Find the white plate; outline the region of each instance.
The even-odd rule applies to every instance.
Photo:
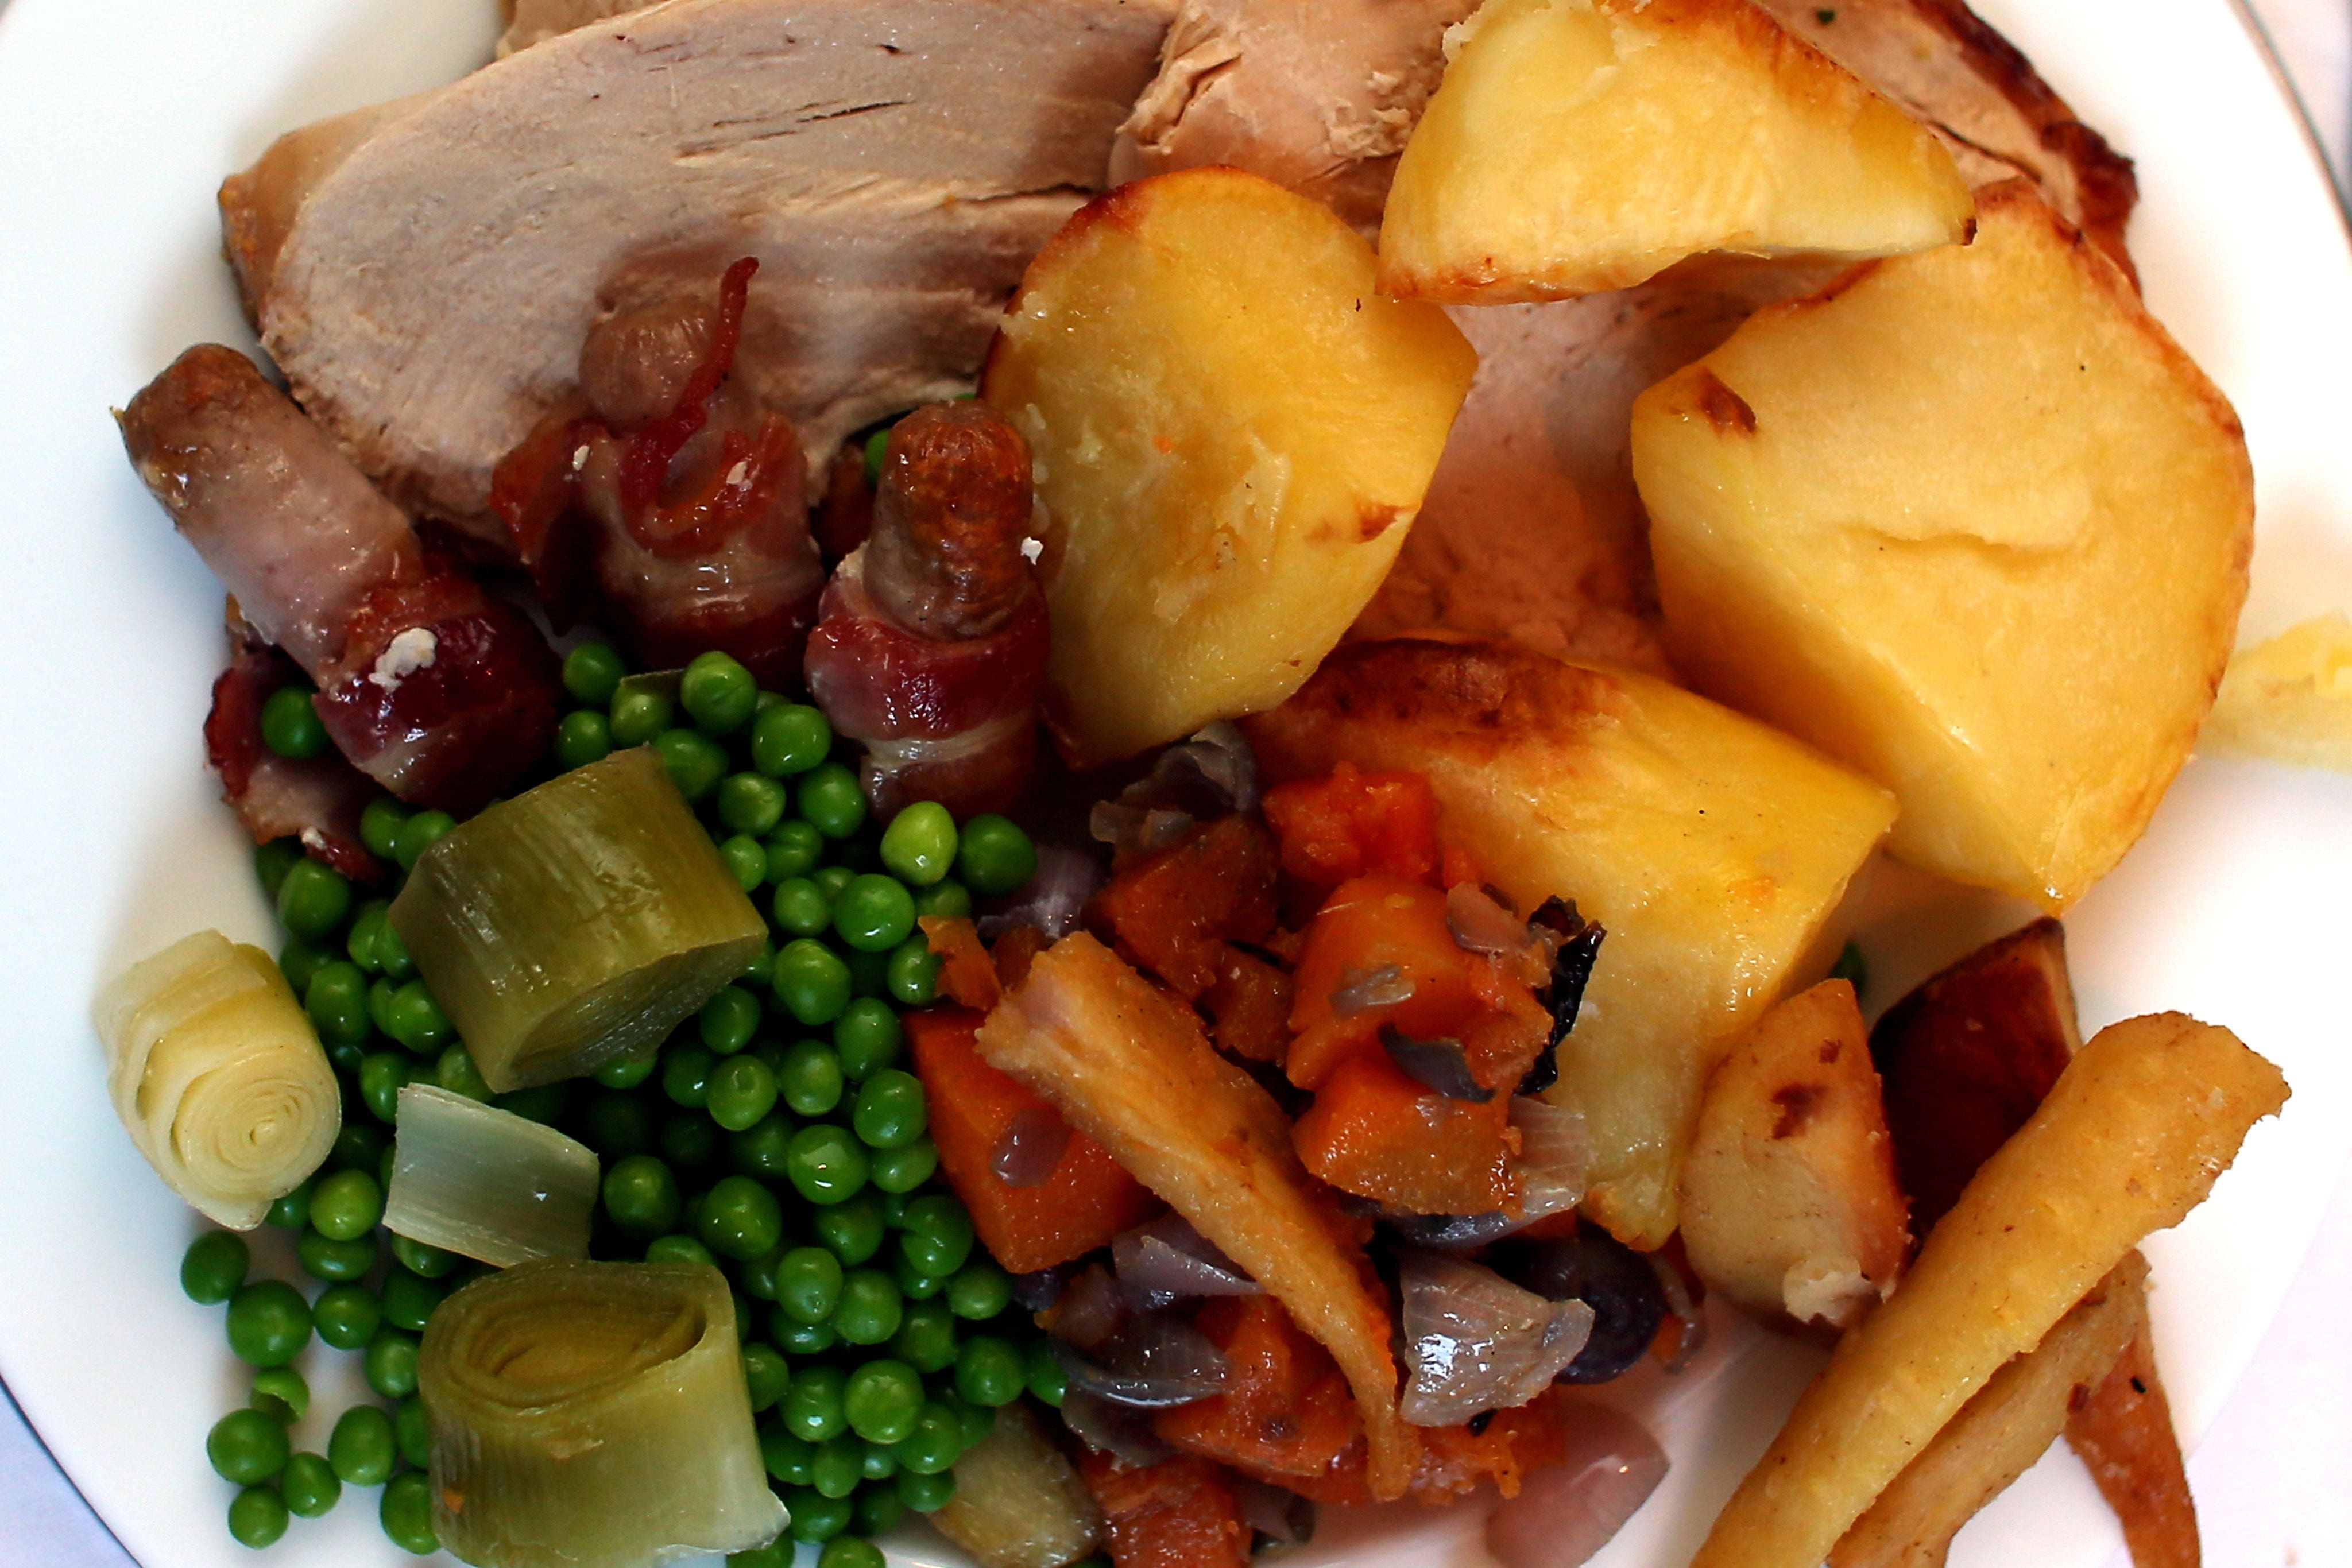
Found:
[[[72,1478],[145,1568],[226,1568],[256,1561],[225,1533],[226,1490],[204,1463],[204,1433],[245,1391],[211,1310],[178,1293],[175,1260],[194,1223],[133,1154],[109,1111],[84,1009],[97,981],[133,956],[205,924],[266,941],[268,926],[236,832],[202,768],[197,728],[221,654],[218,590],[131,476],[105,413],[193,340],[246,341],[218,251],[212,191],[284,128],[449,78],[488,55],[492,0],[14,0],[0,15],[0,618],[6,638],[0,808],[11,851],[0,888],[0,991],[15,1021],[0,1049],[0,1374]],[[2235,402],[2251,435],[2262,513],[2249,635],[2352,600],[2352,480],[2337,459],[2352,424],[2352,259],[2301,130],[2225,0],[1997,0],[1984,8],[2085,117],[2138,161],[2143,199],[2131,235],[2153,307]],[[2296,1093],[2284,1120],[2258,1130],[2204,1210],[2155,1244],[2161,1350],[2179,1420],[2200,1435],[2244,1365],[2292,1277],[2345,1159],[2352,1063],[2339,998],[2352,864],[2352,786],[2341,779],[2201,759],[2188,768],[2141,848],[2068,922],[2085,1025],[2166,1007],[2227,1022],[2286,1070]],[[1619,1566],[1681,1563],[1810,1371],[1810,1358],[1717,1316],[1717,1343],[1691,1373],[1618,1390],[1657,1409],[1675,1472],[1604,1561]],[[2081,1470],[2061,1456],[2035,1469],[1965,1536],[1954,1563],[2094,1568],[2118,1539]],[[1308,1562],[1479,1563],[1475,1510],[1331,1522]],[[1895,899],[1876,934],[1880,1000],[2007,919],[1988,903]],[[372,1491],[295,1529],[266,1559],[286,1566],[409,1563],[377,1531]],[[297,1441],[322,1448],[326,1420],[359,1392],[350,1358],[316,1348],[306,1360],[322,1396]]]

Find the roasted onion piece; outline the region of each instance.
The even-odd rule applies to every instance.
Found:
[[[1130,1305],[1139,1311],[1155,1311],[1181,1299],[1258,1294],[1259,1286],[1179,1215],[1171,1213],[1150,1223],[1121,1233],[1111,1243],[1119,1289]]]
[[[1516,1408],[1541,1394],[1580,1352],[1592,1330],[1595,1312],[1580,1300],[1549,1301],[1476,1264],[1440,1252],[1408,1252],[1399,1261],[1405,1357],[1412,1372],[1400,1406],[1405,1419],[1420,1426],[1454,1426],[1488,1410]]]
[[[1055,1340],[1052,1350],[1072,1385],[1109,1403],[1135,1409],[1165,1408],[1214,1396],[1225,1387],[1230,1368],[1214,1344],[1188,1323],[1168,1313],[1152,1313],[1133,1320],[1091,1351],[1082,1350],[1066,1340]]]
[[[1564,1423],[1568,1448],[1560,1462],[1528,1474],[1517,1496],[1503,1502],[1489,1514],[1485,1535],[1487,1548],[1503,1568],[1577,1568],[1599,1552],[1649,1497],[1667,1472],[1668,1461],[1654,1437],[1629,1416],[1601,1405],[1580,1405]]]

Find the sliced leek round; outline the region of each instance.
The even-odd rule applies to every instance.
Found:
[[[385,1227],[399,1235],[503,1268],[541,1258],[587,1258],[592,1214],[599,1192],[600,1165],[593,1150],[551,1128],[437,1087],[411,1084],[398,1093],[394,1165],[383,1217]]]
[[[100,991],[92,1021],[108,1054],[110,1096],[135,1146],[174,1192],[221,1226],[247,1230],[260,1224],[273,1200],[296,1188],[326,1159],[340,1130],[340,1087],[310,1021],[275,964],[265,953],[209,930],[190,936],[136,965]]]
[[[423,1339],[418,1384],[429,1421],[434,1522],[443,1546],[476,1568],[642,1568],[691,1553],[744,1552],[773,1541],[788,1516],[766,1481],[744,1378],[732,1297],[723,1275],[710,1265],[541,1260],[484,1278],[450,1297],[433,1314]]]
[[[502,1092],[585,1074],[608,1059],[654,1044],[742,971],[764,942],[767,928],[651,747],[637,747],[572,771],[482,812],[445,837],[420,859],[388,916],[493,1091]]]

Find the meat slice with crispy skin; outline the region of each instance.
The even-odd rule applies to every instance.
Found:
[[[1027,260],[1105,179],[1111,138],[1150,72],[1168,13],[1150,0],[671,0],[560,34],[387,113],[362,141],[314,130],[311,156],[275,151],[221,193],[232,251],[265,342],[306,408],[395,501],[506,550],[488,505],[492,467],[573,392],[583,342],[599,319],[695,294],[734,258],[757,257],[739,371],[754,400],[787,419],[815,462],[875,417],[966,392]]]

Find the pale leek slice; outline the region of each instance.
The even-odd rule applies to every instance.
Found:
[[[606,1060],[653,1045],[744,969],[766,939],[765,925],[650,747],[634,748],[572,771],[480,813],[440,840],[420,859],[388,917],[493,1092],[502,1092],[587,1073]]]
[[[642,1568],[691,1553],[744,1552],[773,1541],[789,1516],[767,1484],[747,1394],[731,1293],[720,1271],[708,1265],[541,1260],[487,1277],[451,1295],[428,1320],[419,1363],[419,1388],[429,1420],[434,1521],[442,1545],[476,1568]]]
[[[132,1141],[171,1189],[220,1225],[246,1230],[260,1224],[273,1200],[299,1186],[327,1158],[341,1127],[338,1082],[306,1013],[270,957],[209,929],[191,936],[136,965],[100,991],[92,1021],[107,1051],[110,1096]]]
[[[413,1084],[399,1092],[395,1125],[395,1155],[383,1221],[393,1233],[502,1268],[542,1258],[583,1259],[588,1257],[592,1212],[599,1192],[598,1157],[587,1146],[547,1126],[436,1087]]]

